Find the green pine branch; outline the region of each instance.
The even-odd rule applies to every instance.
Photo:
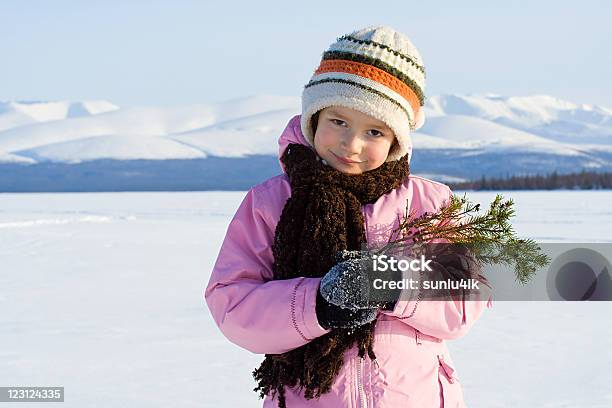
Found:
[[[497,195],[486,212],[480,214],[480,205],[468,201],[464,193],[463,198],[453,195],[447,204],[434,213],[426,212],[419,216],[407,206],[404,216],[400,221],[398,227],[393,230],[388,243],[375,253],[383,253],[392,249],[401,251],[424,245],[434,239],[453,244],[462,244],[468,246],[474,259],[481,264],[502,264],[514,267],[516,280],[523,284],[527,283],[533,276],[536,270],[549,264],[551,260],[547,255],[542,253],[538,244],[530,239],[521,239],[517,237],[510,220],[515,214],[514,203],[512,199],[505,200],[501,194]]]

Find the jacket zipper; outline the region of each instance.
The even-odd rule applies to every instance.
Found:
[[[363,213],[364,225],[364,230],[366,238],[366,244],[368,241],[368,222],[367,217],[365,213],[365,204],[361,206],[361,212]],[[360,249],[362,249],[361,247]]]
[[[367,403],[363,382],[363,359],[365,359],[358,356],[357,357],[358,361],[359,359],[359,364],[357,367],[357,380],[359,399],[359,407],[362,408],[367,408]]]
[[[367,408],[367,401],[364,388],[363,379],[363,362],[366,356],[362,357],[356,356],[359,361],[359,365],[357,367],[357,379],[359,403],[359,408]],[[361,206],[361,210],[364,215],[364,228],[366,236],[366,243],[368,238],[368,221],[367,217],[365,213],[365,204]]]

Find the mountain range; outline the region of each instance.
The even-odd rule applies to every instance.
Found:
[[[244,189],[280,172],[277,157],[277,139],[291,117],[300,112],[300,97],[256,95],[217,103],[164,107],[120,107],[108,101],[42,101],[0,102],[0,191],[114,191],[137,190],[227,190]],[[579,104],[544,95],[522,96],[504,96],[493,94],[449,95],[430,96],[425,103],[426,124],[411,136],[414,146],[410,172],[445,182],[455,182],[482,177],[497,177],[516,174],[567,173],[583,170],[612,171],[612,109],[588,104]]]

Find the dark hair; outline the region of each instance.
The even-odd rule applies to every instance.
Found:
[[[311,116],[310,123],[312,129],[313,139],[316,132],[318,124],[319,115],[321,111],[320,110]]]

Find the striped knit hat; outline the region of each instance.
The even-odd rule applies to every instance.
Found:
[[[396,160],[407,154],[411,157],[412,145],[409,133],[419,128],[424,124],[423,106],[424,100],[425,72],[420,54],[409,39],[404,35],[387,26],[370,26],[342,36],[324,52],[319,66],[304,89],[302,95],[301,129],[307,141],[314,147],[314,136],[310,118],[323,108],[334,105],[355,109],[382,121],[393,130],[400,146],[389,153],[387,161]]]

